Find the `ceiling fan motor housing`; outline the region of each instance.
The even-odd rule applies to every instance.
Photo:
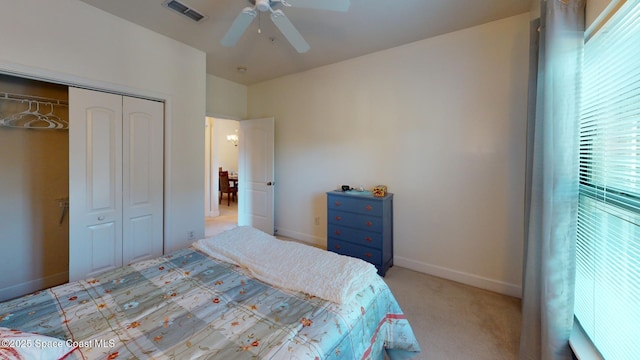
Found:
[[[256,0],[255,5],[258,10],[262,12],[270,11],[271,10],[270,1],[268,0]]]

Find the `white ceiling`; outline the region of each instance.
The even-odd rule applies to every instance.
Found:
[[[86,3],[201,50],[207,53],[207,73],[239,83],[248,85],[289,74],[367,54],[526,12],[530,9],[531,0],[353,0],[347,13],[289,7],[282,9],[312,48],[308,52],[301,54],[296,52],[273,24],[268,15],[263,14],[252,23],[235,47],[223,47],[220,41],[235,18],[243,8],[251,5],[248,0],[178,0],[184,4],[209,17],[204,21],[197,23],[162,6],[164,0],[80,0]],[[243,75],[237,71],[238,66],[248,68]],[[257,34],[259,22],[262,34]]]

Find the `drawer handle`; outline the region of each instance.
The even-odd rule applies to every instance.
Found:
[[[341,216],[335,216],[335,220],[337,221],[341,221]]]
[[[370,211],[374,208],[370,205],[367,205],[365,208],[365,210]]]
[[[370,237],[366,237],[365,240],[367,242],[372,242],[372,238]]]
[[[342,247],[338,244],[335,244],[334,247],[335,249],[339,249]]]
[[[371,221],[367,221],[365,224],[366,226],[371,227],[372,226],[372,222]]]
[[[341,206],[341,202],[337,201],[335,201],[335,206],[337,207]]]
[[[368,252],[366,254],[365,252],[365,256],[368,258],[371,258],[372,256],[372,254]]]
[[[339,230],[335,230],[335,234],[337,235],[341,235],[341,231]]]

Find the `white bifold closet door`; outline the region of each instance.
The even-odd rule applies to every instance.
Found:
[[[76,88],[69,88],[70,206],[69,280],[73,281],[94,276],[105,271],[138,261],[159,256],[163,253],[163,139],[164,105],[159,102]]]

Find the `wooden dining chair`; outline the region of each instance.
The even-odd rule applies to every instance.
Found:
[[[219,171],[219,186],[220,190],[219,197],[219,203],[220,205],[223,197],[223,194],[227,194],[228,206],[230,206],[231,200],[236,201],[237,192],[237,188],[230,185],[228,171]]]

